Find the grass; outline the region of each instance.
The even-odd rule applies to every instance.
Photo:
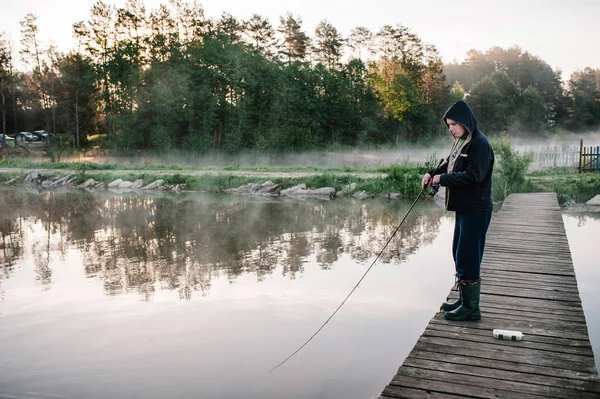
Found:
[[[236,171],[267,172],[271,173],[310,172],[315,175],[285,180],[281,178],[269,178],[276,183],[283,183],[283,187],[288,188],[303,182],[310,189],[325,187],[334,187],[337,192],[353,183],[357,184],[355,191],[364,191],[376,195],[384,195],[393,191],[410,197],[420,192],[420,179],[426,171],[433,168],[435,162],[431,160],[424,165],[393,164],[385,167],[373,168],[360,168],[347,166],[338,168],[329,168],[310,166],[252,166],[233,164],[221,168],[213,167],[200,168],[193,165],[139,164],[79,162],[54,162],[7,156],[0,160],[0,166],[4,168],[40,169],[55,170],[57,175],[66,175],[66,170],[76,171],[76,182],[80,183],[89,178],[108,183],[117,179],[130,180],[142,179],[147,184],[158,179],[163,179],[166,184],[184,184],[188,190],[209,191],[220,191],[241,186],[250,183],[262,182],[266,178],[231,174]],[[572,169],[558,168],[543,171],[527,172],[529,160],[512,151],[510,143],[504,141],[493,143],[498,158],[493,177],[493,199],[499,202],[512,192],[525,192],[544,191],[557,193],[561,204],[572,202],[584,202],[600,193],[600,174],[585,173],[581,175]],[[17,171],[0,174],[0,181],[7,181],[21,174]],[[362,178],[352,175],[352,173],[375,173],[378,177]],[[209,174],[191,174],[198,170],[216,172]],[[173,173],[152,173],[170,171]],[[220,174],[217,171],[230,172]]]
[[[548,191],[557,193],[561,204],[572,202],[585,202],[592,198],[596,195],[600,194],[600,174],[596,173],[578,173],[578,171],[570,170],[563,168],[549,169],[551,170],[533,172],[527,176],[535,191]]]
[[[377,173],[382,168],[362,168],[345,166],[345,167],[336,168],[309,166],[252,166],[236,164],[219,167],[200,167],[192,165],[172,164],[151,164],[141,163],[137,164],[123,163],[66,162],[58,162],[35,160],[18,157],[6,157],[0,166],[7,168],[39,169],[54,169],[59,170],[63,169],[72,170],[76,170],[85,165],[87,170],[167,170],[183,171],[204,170],[243,171],[280,172],[302,172],[325,173],[329,172],[342,173]]]

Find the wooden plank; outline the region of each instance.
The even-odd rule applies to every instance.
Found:
[[[532,395],[539,395],[548,398],[559,398],[572,399],[593,398],[597,399],[597,394],[593,393],[585,393],[581,391],[565,389],[559,387],[531,384],[515,381],[506,380],[497,378],[476,376],[458,372],[450,371],[442,363],[440,371],[436,370],[407,366],[400,369],[396,377],[395,376],[390,385],[403,386],[402,376],[406,375],[420,379],[427,379],[446,382],[446,386],[457,386],[453,383],[458,382],[463,384],[465,391],[460,395],[464,397],[481,397],[478,392],[480,388],[491,388],[520,393],[521,398],[529,397]]]
[[[535,365],[553,366],[557,364],[564,368],[571,370],[585,372],[593,372],[595,368],[594,360],[593,356],[586,356],[556,352],[551,352],[526,348],[522,345],[518,346],[512,346],[508,345],[500,346],[496,344],[480,342],[476,345],[478,353],[470,356],[477,357],[486,357],[492,360],[497,359],[500,355],[504,356],[506,361],[512,361],[517,363],[522,362]],[[416,346],[424,350],[432,348],[438,349],[443,346],[450,346],[457,345],[456,341],[448,338],[434,337],[423,335],[419,339]]]
[[[563,345],[571,347],[578,347],[591,349],[591,345],[589,341],[584,340],[568,339],[560,337],[548,337],[536,335],[532,335],[530,336],[526,335],[523,341],[532,341],[557,345]],[[475,329],[468,327],[470,325],[446,326],[438,325],[430,323],[425,331],[434,330],[438,330],[452,332],[458,332],[471,335],[483,335],[487,337],[491,334],[489,330]],[[520,343],[515,341],[517,345]]]
[[[586,326],[582,327],[577,326],[570,323],[561,323],[553,321],[552,323],[534,320],[526,322],[516,320],[502,319],[496,317],[492,315],[488,315],[479,321],[469,323],[470,327],[490,331],[494,329],[515,330],[520,331],[526,334],[561,337],[570,339],[589,340]],[[450,320],[446,320],[440,313],[429,322],[436,324],[450,326],[456,323]]]
[[[481,305],[485,306],[486,305],[490,306],[499,304],[500,302],[516,311],[523,309],[536,309],[547,312],[550,310],[553,312],[558,312],[563,311],[569,314],[574,313],[583,315],[583,310],[578,302],[562,301],[553,301],[538,299],[527,299],[526,301],[521,298],[498,295],[486,294],[483,287],[481,295]]]
[[[488,276],[487,278],[482,278],[482,283],[484,286],[505,287],[523,289],[539,290],[543,291],[562,292],[578,295],[578,287],[575,285],[568,285],[570,286],[555,283],[540,281],[532,281],[511,279],[509,280],[505,278],[493,277]]]
[[[526,311],[519,309],[516,315],[514,309],[507,306],[498,305],[496,308],[492,305],[485,304],[480,307],[482,312],[492,315],[497,318],[503,315],[516,318],[516,320],[529,320],[533,319],[554,320],[566,322],[586,324],[586,320],[583,314],[579,315],[568,315],[556,314],[553,312],[538,312]]]
[[[538,290],[526,288],[517,288],[504,286],[490,285],[482,285],[482,291],[485,290],[485,293],[489,295],[504,295],[521,298],[549,300],[554,301],[582,303],[581,302],[579,295],[568,292],[563,292],[552,290]]]
[[[585,389],[591,392],[598,392],[599,386],[598,381],[589,375],[582,374],[576,371],[554,367],[544,367],[495,359],[478,358],[466,356],[427,351],[415,350],[412,357],[422,359],[460,364],[473,367],[483,367],[491,369],[505,370],[527,374],[548,376],[549,377],[560,377],[564,386],[576,389]]]
[[[446,320],[441,312],[436,313],[393,379],[382,393],[382,398],[452,398],[457,397],[502,398],[544,397],[561,398],[600,398],[600,385],[588,333],[560,208],[554,193],[511,194],[491,222],[482,265],[481,301],[482,319],[474,322],[457,322]],[[505,341],[494,339],[491,332],[495,328],[523,331],[524,337],[522,341]],[[458,291],[452,289],[447,298],[456,299]]]
[[[416,389],[398,386],[391,385],[386,387],[379,399],[411,398],[414,399],[451,399],[464,398],[465,396],[442,393],[436,392],[432,390],[422,389]],[[474,396],[467,396],[465,397],[469,397],[474,398]]]
[[[425,343],[418,341],[413,350],[418,350],[450,355],[454,355],[466,357],[493,360],[498,360],[526,365],[544,367],[560,367],[585,376],[590,375],[590,380],[597,379],[597,375],[593,378],[593,373],[589,372],[592,367],[579,364],[571,367],[566,367],[562,364],[560,364],[553,358],[552,354],[544,354],[541,356],[520,356],[500,350],[486,349],[480,349],[478,345],[470,345],[469,347],[457,346],[448,346],[447,344]],[[405,362],[412,357],[409,355]]]
[[[578,391],[586,391],[593,393],[600,394],[599,384],[595,381],[586,381],[541,374],[518,372],[511,369],[507,369],[501,368],[494,364],[494,360],[484,360],[485,364],[492,366],[490,367],[483,367],[484,362],[479,362],[476,368],[459,361],[453,363],[446,361],[423,359],[415,356],[407,359],[406,366],[430,370],[445,371],[479,377],[485,377],[498,380],[506,380],[523,383],[537,385],[542,385],[564,389],[567,391],[561,393],[567,397],[570,397]],[[539,367],[536,369],[543,369]]]
[[[581,356],[593,357],[593,353],[590,347],[577,347],[566,345],[558,340],[556,343],[549,343],[539,342],[532,336],[525,336],[521,342],[513,341],[501,341],[493,338],[492,334],[477,334],[478,330],[474,329],[469,330],[467,335],[465,332],[447,331],[441,329],[427,328],[423,335],[429,337],[434,337],[459,340],[466,342],[476,342],[494,345],[499,345],[502,349],[506,349],[507,347],[522,348],[537,350],[542,350],[550,352],[556,352],[568,354],[575,354]]]
[[[517,309],[519,315],[526,315],[530,314],[533,318],[545,317],[550,320],[577,321],[585,320],[583,309],[561,308],[554,306],[561,302],[547,303],[545,307],[530,305],[524,303],[517,308],[504,302],[497,302],[490,298],[487,302],[482,302],[479,308],[488,310],[490,309],[494,309],[493,313],[499,313],[508,311],[512,314],[516,314]],[[453,301],[458,298],[458,293],[451,292],[447,299]],[[552,306],[552,311],[548,312],[549,306]]]
[[[473,389],[471,385],[453,381],[452,385],[445,381],[440,381],[422,378],[422,376],[417,377],[413,377],[409,375],[402,375],[402,386],[393,385],[389,386],[388,397],[399,398],[405,398],[408,392],[413,393],[413,390],[420,390],[438,395],[442,392],[446,394],[455,394],[462,398],[467,397],[472,397],[494,399],[498,398],[513,399],[523,399],[523,394],[521,393],[503,390],[485,387],[478,387],[476,391],[476,396],[468,395],[469,390],[473,394]],[[533,395],[532,398],[543,398],[543,396]],[[437,396],[424,396],[427,397],[439,397]],[[412,395],[409,397],[418,397]],[[454,399],[458,396],[452,396]]]
[[[511,271],[494,269],[487,267],[481,271],[481,277],[483,280],[490,278],[502,279],[508,281],[521,282],[525,282],[530,284],[543,283],[561,285],[577,288],[577,282],[570,279],[564,279],[563,277],[550,275],[537,275],[534,282],[532,279],[531,274],[523,271]]]

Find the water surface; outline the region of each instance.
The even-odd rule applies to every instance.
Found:
[[[436,310],[453,281],[449,251],[453,215],[445,213],[432,202],[420,201],[375,267],[339,313],[304,350],[272,374],[268,371],[291,353],[320,326],[354,286],[407,211],[410,201],[356,201],[276,200],[196,194],[172,197],[146,197],[48,192],[0,191],[0,207],[11,210],[0,217],[0,393],[75,398],[191,398],[367,398],[377,396],[395,373]]]
[[[332,321],[303,350],[272,374],[268,371],[293,352],[327,319],[364,273],[409,208],[411,201],[279,200],[200,194],[154,197],[63,192],[0,191],[0,321],[0,394],[49,398],[376,398],[405,359],[454,281],[450,249],[454,214],[444,212],[432,202],[420,201],[375,267]],[[564,218],[595,353],[599,352],[600,326],[598,316],[600,272],[591,255],[600,230],[597,214],[565,213]]]

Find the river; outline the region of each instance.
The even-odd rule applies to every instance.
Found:
[[[40,192],[14,189],[0,191],[0,363],[0,397],[65,398],[376,398],[413,346],[454,282],[450,250],[454,216],[430,201],[420,201],[375,266],[337,314],[307,346],[274,372],[268,372],[306,341],[335,310],[365,272],[409,208],[411,201],[297,200],[267,199],[195,193],[167,196],[135,196],[64,191]],[[600,214],[574,209],[563,214],[595,354],[600,352],[600,316],[592,310],[600,304],[600,271],[592,253],[600,232]]]

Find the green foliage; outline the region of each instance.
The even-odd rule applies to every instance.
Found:
[[[239,153],[247,150],[266,151],[275,153],[363,145],[395,145],[431,141],[445,131],[439,117],[452,102],[467,97],[485,133],[539,132],[554,124],[569,129],[589,129],[600,125],[600,110],[597,70],[585,70],[572,76],[565,96],[560,76],[542,60],[515,46],[507,50],[495,47],[486,52],[470,51],[464,63],[444,66],[435,46],[427,45],[405,25],[383,25],[376,34],[363,27],[355,29],[347,43],[327,20],[319,23],[312,38],[303,30],[301,18],[286,13],[275,29],[268,20],[256,14],[244,22],[227,13],[218,19],[206,18],[200,5],[175,0],[169,7],[146,11],[140,1],[129,1],[121,8],[100,1],[91,6],[89,18],[73,25],[78,52],[63,55],[50,50],[48,59],[40,63],[32,52],[45,50],[36,47],[36,17],[30,13],[23,22],[23,54],[30,67],[26,72],[13,71],[6,40],[0,39],[0,85],[7,100],[2,113],[2,130],[11,131],[43,129],[66,132],[75,148],[97,145],[86,141],[89,135],[104,135],[102,145],[127,155],[139,150],[166,152],[181,150],[191,153]],[[348,43],[358,54],[358,58],[342,61],[343,44]],[[359,57],[368,51],[374,55],[367,66]],[[56,161],[62,156],[57,148],[48,155]],[[279,47],[276,42],[275,30],[283,36]]]
[[[532,86],[528,86],[521,94],[519,104],[517,111],[517,119],[521,129],[528,133],[536,133],[542,131],[547,123],[548,115],[543,98],[537,89]]]
[[[337,178],[330,174],[326,173],[324,174],[310,177],[305,183],[308,189],[309,188],[332,187],[337,189],[341,189],[342,183]]]
[[[77,180],[81,182],[87,180],[86,173],[86,172],[88,168],[88,164],[86,163],[81,163],[77,169]]]
[[[494,138],[491,142],[495,155],[496,160],[494,168],[494,172],[492,185],[493,189],[493,196],[496,200],[500,200],[512,193],[527,191],[531,186],[526,184],[526,174],[529,166],[533,160],[530,154],[521,155],[513,149],[510,140],[506,138]]]
[[[570,202],[585,202],[592,198],[600,192],[600,174],[594,173],[579,173],[571,169],[561,168],[556,168],[549,170],[532,172],[529,179],[536,190],[556,192],[559,198],[559,203],[564,204]]]
[[[582,127],[578,124],[584,115],[572,105],[572,95],[564,92],[560,71],[555,71],[544,61],[517,46],[506,49],[494,47],[485,52],[474,50],[469,51],[466,59],[462,64],[453,63],[445,66],[444,71],[450,81],[458,81],[471,95],[475,94],[477,105],[472,106],[485,132],[508,132],[512,134],[535,133],[557,124],[564,127],[575,128]],[[505,75],[503,84],[498,80],[499,74]],[[507,79],[513,83],[514,87],[507,83]],[[509,93],[514,93],[516,88],[516,97]],[[471,104],[472,95],[468,99]],[[490,79],[496,84],[491,84]]]
[[[182,176],[181,174],[177,173],[175,174],[168,175],[162,178],[166,184],[174,185],[177,184],[183,184],[187,186],[189,179],[187,176]]]
[[[55,138],[50,140],[50,142],[45,154],[50,160],[51,162],[55,162],[60,163],[63,156],[67,156],[72,155],[77,151],[72,144],[71,141],[64,141],[60,138]]]
[[[568,83],[571,95],[569,99],[572,116],[568,126],[575,129],[591,129],[600,127],[600,69],[585,68],[584,70],[573,73]]]
[[[496,132],[506,132],[511,124],[515,111],[515,98],[517,89],[515,84],[510,81],[505,73],[495,73],[485,77],[474,86],[469,97],[469,103],[478,120],[478,125],[484,127],[485,131]]]

